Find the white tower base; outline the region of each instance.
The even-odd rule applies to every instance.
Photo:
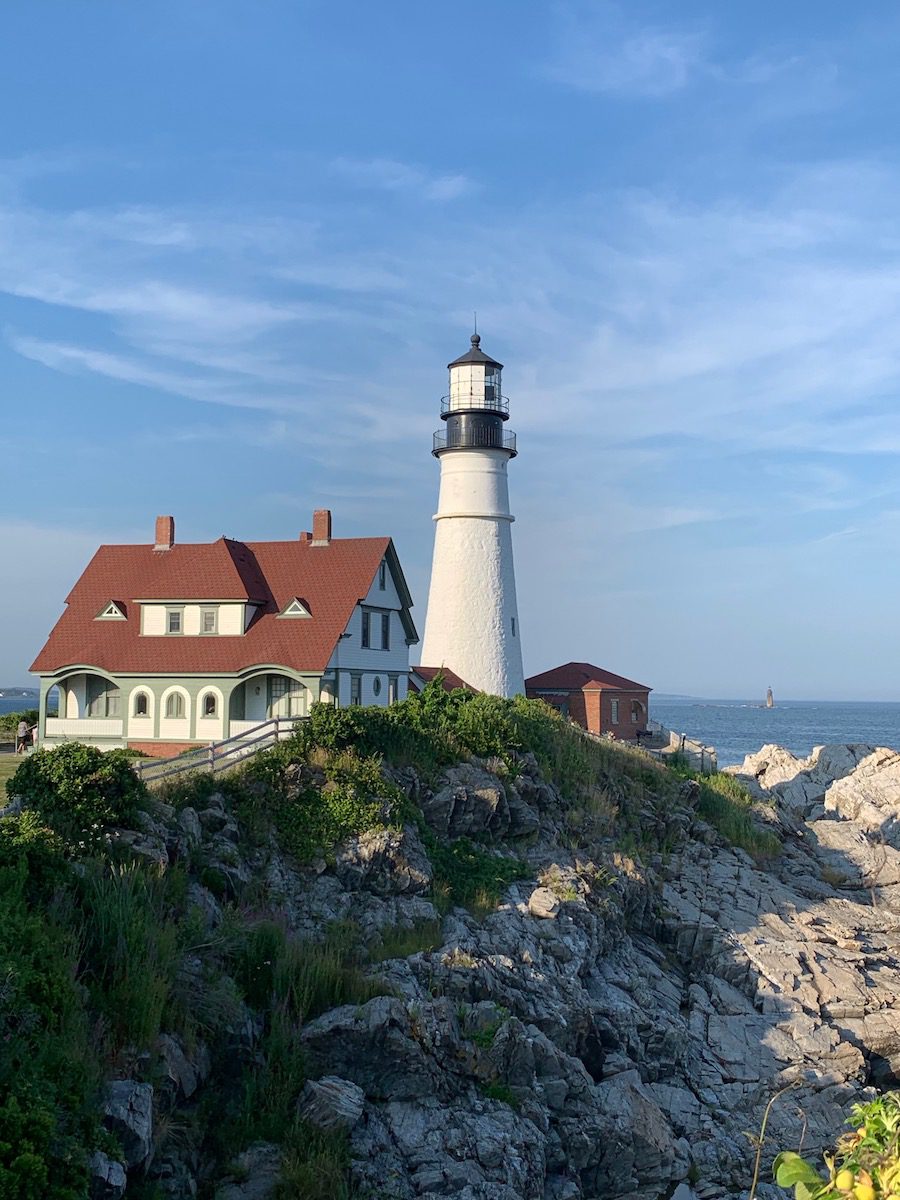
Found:
[[[441,481],[429,599],[421,658],[423,666],[448,667],[477,690],[506,697],[525,692],[515,581],[507,477],[508,452],[502,449],[450,449],[440,454]]]

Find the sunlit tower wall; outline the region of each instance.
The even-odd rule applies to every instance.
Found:
[[[423,666],[449,668],[474,688],[503,697],[524,692],[521,634],[517,607],[507,469],[510,460],[517,455],[515,434],[506,430],[508,403],[501,386],[502,364],[483,353],[478,333],[472,335],[470,351],[449,364],[449,391],[440,404],[444,428],[433,435],[433,453],[440,461],[441,475],[431,579],[421,659]]]

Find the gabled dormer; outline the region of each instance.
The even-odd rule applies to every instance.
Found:
[[[310,618],[312,615],[307,605],[301,598],[294,596],[278,615],[281,618]]]
[[[96,615],[95,620],[127,620],[127,610],[124,602],[117,600],[110,600],[102,610]]]

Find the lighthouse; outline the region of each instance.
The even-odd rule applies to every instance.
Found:
[[[421,660],[430,667],[446,667],[478,690],[501,696],[524,693],[521,635],[517,607],[507,473],[508,464],[517,454],[515,433],[507,431],[508,403],[501,386],[502,364],[481,351],[479,334],[474,333],[469,351],[449,364],[449,392],[441,401],[441,417],[445,427],[433,435],[433,453],[440,463],[441,477],[430,588]]]

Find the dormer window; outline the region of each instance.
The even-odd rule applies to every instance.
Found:
[[[95,619],[102,620],[122,620],[126,619],[125,607],[123,602],[111,600],[97,615]]]
[[[217,634],[217,624],[218,612],[217,608],[211,607],[201,609],[201,634]]]
[[[285,618],[310,618],[311,614],[307,605],[299,597],[294,597],[285,607],[278,616]]]
[[[166,633],[172,635],[177,635],[183,633],[183,610],[180,608],[168,608],[166,611]]]

